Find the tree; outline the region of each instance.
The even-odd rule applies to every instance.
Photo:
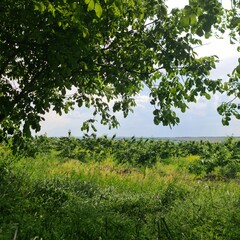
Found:
[[[0,7],[0,23],[1,27],[0,38],[0,128],[3,135],[19,133],[28,136],[32,135],[30,130],[40,131],[40,121],[44,120],[44,114],[52,108],[56,112],[61,115],[63,111],[67,112],[77,104],[79,108],[84,106],[94,108],[93,117],[84,123],[82,129],[88,130],[90,125],[94,129],[95,116],[99,114],[101,123],[115,128],[119,125],[114,113],[121,110],[126,117],[136,104],[134,98],[145,86],[150,89],[151,104],[155,106],[154,115],[154,123],[173,126],[180,121],[174,110],[179,108],[184,113],[189,102],[195,102],[198,95],[205,96],[208,100],[211,93],[226,91],[230,94],[239,94],[239,65],[234,71],[230,82],[227,87],[218,80],[209,79],[210,70],[214,68],[217,61],[217,56],[199,58],[194,51],[194,47],[201,44],[201,37],[209,37],[219,31],[231,30],[231,38],[237,40],[239,32],[239,3],[233,2],[234,6],[231,10],[225,10],[218,0],[190,0],[188,5],[181,9],[174,9],[169,12],[164,0],[14,0],[1,0]],[[222,106],[218,111],[224,115],[226,109]],[[69,95],[68,90],[75,90],[74,94]],[[225,124],[230,120],[226,119]]]

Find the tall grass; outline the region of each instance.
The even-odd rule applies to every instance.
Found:
[[[240,235],[240,191],[238,178],[212,181],[201,178],[189,170],[189,164],[198,164],[199,156],[188,155],[184,157],[168,157],[151,165],[140,165],[117,161],[111,153],[98,161],[90,160],[82,162],[78,159],[61,157],[58,152],[52,151],[42,154],[38,154],[34,157],[26,157],[18,158],[16,162],[10,151],[2,148],[0,164],[0,208],[1,212],[0,219],[0,239],[70,239],[127,239],[194,239],[221,239],[238,240]]]

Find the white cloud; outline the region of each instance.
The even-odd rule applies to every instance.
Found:
[[[41,123],[41,129],[40,134],[42,134],[46,133],[51,136],[61,136],[65,130],[66,127],[70,125],[71,125],[71,121],[66,117],[66,115],[61,116],[61,117],[51,110],[51,111],[44,116],[45,119],[46,120]],[[64,134],[65,135],[67,132]]]
[[[189,104],[189,109],[186,113],[186,114],[190,114],[191,112],[191,114],[199,117],[203,117],[206,116],[207,101],[203,98],[199,98],[197,101],[197,103],[193,103]]]
[[[189,0],[180,0],[182,1],[178,0],[168,0],[166,1],[166,5],[167,5],[169,10],[173,9],[174,8],[180,8],[184,7],[184,6],[189,4]]]
[[[184,6],[189,4],[189,0],[167,0],[166,3],[167,7],[168,5],[169,10],[173,8],[183,8]],[[221,2],[224,8],[231,9],[231,1],[229,0],[221,0]]]
[[[135,97],[135,102],[136,100],[137,107],[144,108],[149,104],[150,99],[148,95],[139,95]]]
[[[203,41],[203,46],[198,47],[194,50],[198,53],[199,56],[206,56],[217,55],[221,61],[222,60],[228,58],[234,58],[240,55],[239,54],[237,51],[237,44],[230,44],[230,40],[228,35],[226,34],[224,34],[223,38],[219,39],[218,39],[214,37],[204,40]]]

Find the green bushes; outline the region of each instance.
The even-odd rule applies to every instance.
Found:
[[[69,138],[63,138],[58,140],[56,147],[57,150],[60,151],[59,155],[68,158],[78,159],[82,162],[86,162],[93,161],[100,162],[107,158],[111,158],[118,164],[123,164],[135,167],[149,167],[153,166],[158,162],[166,163],[175,158],[185,157],[191,155],[196,155],[200,156],[200,160],[189,163],[188,168],[190,172],[199,176],[210,176],[232,178],[236,177],[239,171],[240,162],[240,141],[236,141],[232,138],[228,138],[225,142],[219,143],[212,143],[207,141],[195,142],[182,142],[176,143],[168,141],[145,139],[138,139],[134,138],[128,139],[109,139],[104,137],[102,138],[87,138],[83,139]]]
[[[235,178],[240,170],[239,146],[239,142],[232,139],[234,138],[228,138],[226,142],[220,143],[208,144],[204,150],[201,155],[201,159],[189,165],[189,170],[193,173],[200,176],[200,175],[208,177],[209,176],[216,178]]]
[[[55,145],[56,150],[60,151],[59,155],[67,158],[71,158],[78,159],[83,162],[92,161],[101,161],[109,157],[113,158],[116,162],[121,164],[126,163],[132,166],[151,166],[162,159],[185,156],[192,153],[190,151],[188,152],[187,148],[188,144],[183,144],[181,143],[177,144],[170,141],[155,140],[145,139],[138,139],[134,138],[128,139],[109,139],[105,137],[101,138],[86,138],[82,139],[70,138],[62,138],[58,139]]]

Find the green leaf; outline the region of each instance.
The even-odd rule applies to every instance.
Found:
[[[181,112],[184,113],[186,112],[186,105],[184,104],[182,104],[181,108]]]
[[[240,74],[240,65],[238,65],[235,69],[238,74]]]
[[[223,89],[226,91],[229,89],[228,84],[226,81],[223,86]]]
[[[95,11],[98,18],[100,18],[102,15],[102,8],[100,4],[99,3],[95,3]]]
[[[155,125],[159,125],[161,121],[159,117],[157,116],[155,116],[154,119],[154,123]]]
[[[157,116],[158,116],[160,111],[157,109],[156,108],[153,112],[154,115]]]
[[[212,23],[208,21],[205,21],[202,26],[202,27],[206,34],[207,33],[211,31]]]
[[[54,7],[50,2],[48,6],[48,11],[52,13],[53,17],[57,16],[55,14],[56,9]]]
[[[91,127],[94,132],[98,132],[97,131],[96,127],[92,124],[91,123]]]
[[[222,105],[220,105],[217,109],[218,113],[221,115],[222,115],[224,110]]]
[[[88,9],[86,10],[90,11],[94,10],[95,4],[94,0],[90,0],[88,4]]]
[[[87,28],[83,28],[82,31],[84,39],[85,38],[89,35],[89,32]]]
[[[225,126],[229,126],[229,120],[225,118],[223,119],[222,120],[222,124]]]
[[[182,27],[188,27],[189,25],[189,17],[188,16],[184,16],[183,18],[182,16],[180,23]]]
[[[235,116],[239,121],[240,119],[240,114],[235,114]]]
[[[41,12],[42,14],[46,9],[46,7],[43,2],[37,2],[39,3],[35,3],[34,8],[34,10],[37,10]]]
[[[206,99],[210,100],[211,99],[211,95],[207,93],[205,93],[205,95]]]
[[[75,9],[77,8],[77,3],[75,1],[72,5],[72,8]]]
[[[196,25],[197,21],[196,15],[192,14],[189,16],[189,22],[191,26],[192,26]]]
[[[23,130],[23,132],[25,136],[30,137],[31,135],[30,127],[28,122],[27,121],[24,125]]]
[[[205,34],[204,33],[202,29],[203,28],[198,28],[196,32],[197,35],[201,37]]]

